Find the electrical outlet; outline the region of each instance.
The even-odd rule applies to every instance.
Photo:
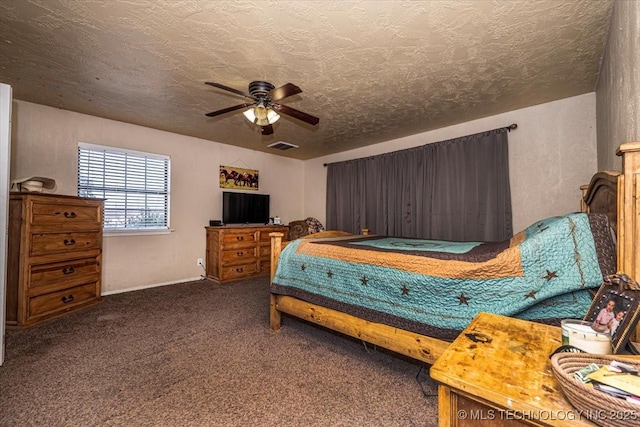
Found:
[[[202,258],[198,258],[197,261],[197,266],[203,266],[203,260]]]

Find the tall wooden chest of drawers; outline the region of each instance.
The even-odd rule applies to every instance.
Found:
[[[206,227],[206,268],[208,277],[221,283],[239,279],[262,275],[269,273],[271,248],[269,232],[278,232],[287,234],[288,226],[238,226]]]
[[[9,214],[6,326],[10,328],[23,328],[99,302],[101,294],[101,273],[103,200],[97,199],[38,193],[10,193]]]

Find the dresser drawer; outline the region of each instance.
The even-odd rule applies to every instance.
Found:
[[[31,235],[31,256],[35,256],[56,253],[94,249],[100,249],[102,245],[101,232],[96,231],[94,232],[51,233],[39,233]]]
[[[222,268],[222,275],[223,280],[232,280],[236,278],[239,278],[253,275],[257,273],[257,262],[250,263],[232,266],[226,266]]]
[[[223,234],[222,241],[224,246],[238,244],[240,245],[245,244],[251,244],[256,242],[256,232],[244,232],[232,233],[226,232]]]
[[[222,260],[224,266],[230,263],[245,262],[256,259],[257,248],[254,245],[253,247],[239,248],[228,250],[222,251]]]
[[[31,207],[31,224],[35,226],[42,226],[58,228],[63,227],[73,229],[92,229],[101,227],[101,220],[102,210],[100,206],[78,203],[52,203],[46,200],[33,200]]]
[[[59,291],[33,297],[29,298],[28,309],[28,318],[36,317],[56,312],[68,310],[76,306],[81,305],[90,301],[98,299],[96,282],[86,284]]]
[[[85,258],[53,263],[29,265],[29,270],[28,285],[29,289],[35,290],[52,287],[70,287],[89,282],[96,282],[100,277],[100,265],[99,256]]]
[[[263,245],[259,247],[259,258],[269,258],[271,253],[271,246],[269,245]]]

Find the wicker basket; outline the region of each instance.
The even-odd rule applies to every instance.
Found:
[[[602,355],[583,353],[558,353],[551,357],[552,370],[557,378],[568,401],[580,412],[580,416],[586,418],[600,426],[613,427],[640,426],[640,405],[628,402],[623,399],[614,397],[586,385],[574,378],[574,373],[592,363],[600,365],[607,365],[613,360],[623,362],[640,369],[640,359],[631,359],[622,357],[618,355]]]

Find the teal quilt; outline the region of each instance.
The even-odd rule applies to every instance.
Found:
[[[589,308],[592,297],[606,275],[615,273],[615,246],[606,215],[574,213],[537,222],[505,242],[453,242],[385,236],[353,236],[339,238],[301,239],[292,242],[283,249],[271,289],[271,293],[288,295],[355,315],[371,321],[380,322],[440,338],[454,338],[481,311],[549,323],[556,323],[565,318],[582,318]]]

